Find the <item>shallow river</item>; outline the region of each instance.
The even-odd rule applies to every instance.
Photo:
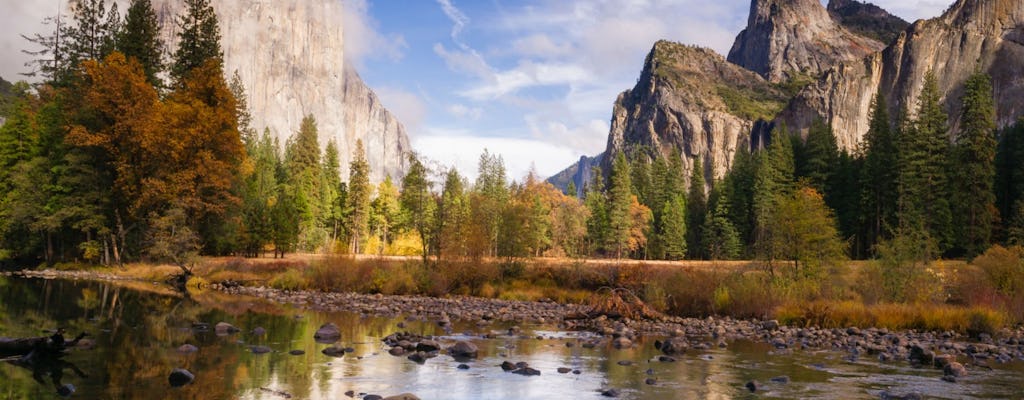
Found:
[[[185,298],[156,285],[135,284],[130,287],[102,283],[0,277],[0,337],[43,336],[45,330],[64,326],[70,335],[88,331],[95,346],[71,351],[63,360],[36,371],[7,362],[0,363],[0,399],[58,399],[57,385],[74,385],[73,399],[335,399],[362,398],[365,394],[392,395],[409,392],[425,399],[601,399],[603,390],[618,389],[622,399],[828,398],[878,398],[882,391],[898,394],[917,392],[928,398],[1024,398],[1024,362],[998,365],[991,371],[974,369],[957,383],[941,382],[941,370],[912,368],[906,362],[882,363],[867,357],[847,362],[842,353],[800,351],[777,353],[763,343],[733,342],[728,348],[688,353],[675,362],[658,362],[653,337],[642,339],[632,349],[618,350],[606,345],[590,349],[565,344],[590,337],[584,332],[561,332],[552,326],[522,326],[522,335],[508,336],[508,325],[477,326],[455,322],[454,334],[447,334],[433,322],[390,318],[361,317],[355,314],[310,312],[251,299],[206,292]],[[420,364],[388,354],[380,339],[399,330],[438,336],[441,343],[468,340],[479,346],[481,355],[464,370],[450,357],[444,354]],[[325,322],[335,322],[342,330],[341,346],[356,350],[338,359],[320,353],[327,345],[314,342],[313,333]],[[240,328],[242,332],[224,337],[192,327],[196,321],[212,325],[224,320]],[[505,361],[526,361],[542,375],[527,377],[504,372],[498,365]],[[186,368],[197,376],[193,383],[177,389],[169,386],[168,375],[175,368]],[[177,349],[185,343],[197,346],[199,351],[183,355]],[[271,354],[254,354],[250,348],[256,345],[272,348]],[[743,386],[752,379],[762,385],[756,394]],[[771,377],[789,376],[789,383],[772,383]],[[579,374],[556,372],[560,366],[578,370]],[[267,330],[264,336],[250,334],[257,326]],[[481,339],[484,333],[495,333],[496,339]],[[290,350],[304,350],[304,355],[289,355]],[[644,383],[649,377],[656,379],[655,385]]]

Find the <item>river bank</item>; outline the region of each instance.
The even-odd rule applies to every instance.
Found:
[[[580,344],[586,347],[602,347],[629,348],[642,337],[664,338],[671,346],[661,346],[666,357],[727,347],[735,341],[751,341],[771,344],[773,354],[784,354],[796,351],[828,351],[842,353],[847,362],[870,358],[885,363],[901,363],[943,369],[955,362],[958,367],[943,377],[955,382],[960,367],[969,370],[986,370],[993,363],[1024,362],[1024,328],[1003,328],[993,335],[982,334],[975,338],[952,331],[889,330],[884,328],[862,327],[829,328],[787,326],[775,320],[720,318],[687,318],[666,316],[658,318],[614,319],[601,315],[591,317],[593,309],[589,305],[560,303],[553,301],[521,301],[462,296],[439,297],[325,292],[308,290],[292,291],[256,286],[210,284],[209,289],[235,296],[249,296],[313,311],[346,312],[375,317],[401,317],[408,321],[435,323],[450,333],[454,321],[467,322],[483,329],[498,322],[503,325],[514,324],[507,334],[519,335],[519,326],[553,325],[568,331],[590,331],[598,334]],[[40,270],[3,273],[10,276],[49,279],[94,280],[113,282],[137,280],[131,277],[93,271],[68,271]]]

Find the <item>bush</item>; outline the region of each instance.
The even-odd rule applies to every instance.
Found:
[[[305,284],[305,281],[300,271],[293,269],[280,274],[279,274],[269,281],[269,285],[273,288],[283,290],[298,290],[303,288]]]

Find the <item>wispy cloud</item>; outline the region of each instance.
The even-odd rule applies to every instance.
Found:
[[[342,24],[344,32],[344,46],[346,59],[353,62],[358,66],[362,65],[367,58],[383,58],[393,61],[399,61],[408,47],[405,37],[395,34],[387,35],[380,32],[377,22],[369,15],[369,5],[366,0],[346,0],[343,5],[343,11]]]
[[[445,15],[452,21],[451,38],[454,42],[464,49],[468,49],[468,46],[461,41],[460,36],[467,24],[469,24],[470,20],[464,13],[453,4],[451,0],[437,0],[437,1]]]

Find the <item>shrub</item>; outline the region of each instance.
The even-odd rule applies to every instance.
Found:
[[[304,287],[305,281],[300,271],[292,269],[279,274],[269,281],[269,285],[273,288],[283,290],[298,290]]]

